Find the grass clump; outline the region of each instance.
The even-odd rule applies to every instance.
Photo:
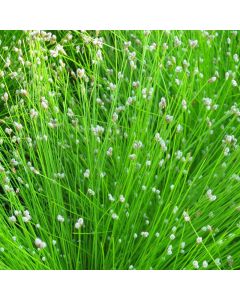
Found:
[[[238,249],[240,228],[239,211],[240,174],[239,145],[240,120],[239,91],[239,34],[235,31],[62,31],[1,31],[0,62],[0,211],[0,269],[238,269],[240,265]]]

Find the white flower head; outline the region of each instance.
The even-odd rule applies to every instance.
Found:
[[[35,244],[38,249],[43,249],[47,246],[45,242],[43,242],[40,238],[36,238],[35,240]]]
[[[78,229],[79,229],[84,226],[84,222],[83,218],[79,218],[75,224],[75,228]]]
[[[57,220],[61,223],[65,222],[64,221],[64,217],[61,215],[57,215]]]

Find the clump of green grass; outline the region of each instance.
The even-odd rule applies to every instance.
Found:
[[[238,249],[240,228],[239,211],[240,172],[239,147],[240,118],[239,95],[239,34],[234,31],[209,32],[205,31],[108,31],[6,32],[2,31],[0,53],[0,200],[0,269],[238,269],[240,265]]]

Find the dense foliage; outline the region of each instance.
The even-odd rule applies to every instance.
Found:
[[[240,265],[239,244],[240,222],[240,152],[238,144],[240,131],[239,78],[239,34],[235,31],[207,32],[203,31],[29,31],[0,31],[0,258],[0,269],[238,269]]]

